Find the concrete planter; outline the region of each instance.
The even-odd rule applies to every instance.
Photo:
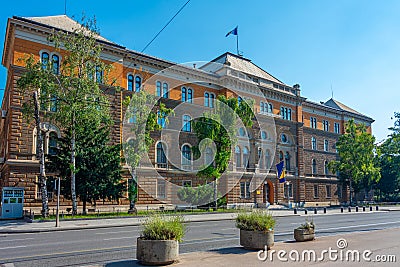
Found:
[[[294,229],[294,237],[297,242],[301,242],[313,240],[315,239],[315,233],[314,229]]]
[[[179,252],[179,242],[175,240],[147,240],[139,238],[137,240],[137,253],[136,257],[142,264],[147,265],[162,265],[171,264],[178,260]]]
[[[259,231],[252,231],[240,230],[240,245],[244,247],[245,249],[256,250],[260,250],[265,249],[265,245],[269,250],[274,244],[274,230],[271,230],[267,232]]]

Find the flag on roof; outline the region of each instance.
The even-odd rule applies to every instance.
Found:
[[[227,37],[231,34],[236,35],[238,35],[238,26],[236,26],[233,30],[227,33],[225,37]]]

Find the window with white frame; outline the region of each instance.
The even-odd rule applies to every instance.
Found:
[[[166,124],[166,118],[165,114],[162,114],[159,110],[157,113],[157,124],[161,126],[161,128],[165,128]]]
[[[191,132],[192,127],[191,126],[191,117],[188,115],[183,115],[183,123],[182,130],[185,132]]]
[[[240,182],[240,197],[242,198],[249,199],[250,197],[250,182],[246,182],[248,181],[244,182]]]
[[[181,154],[181,159],[182,169],[187,170],[191,170],[192,164],[192,156],[191,147],[188,145],[183,145]]]
[[[52,72],[57,75],[59,74],[60,68],[60,57],[58,55],[54,54],[52,56]]]
[[[290,171],[291,168],[290,163],[290,159],[291,157],[289,152],[286,152],[285,155],[285,167],[287,171]]]
[[[182,87],[181,90],[181,101],[184,102],[192,103],[193,101],[193,89],[192,89],[188,87]]]
[[[134,76],[131,74],[129,74],[127,78],[127,83],[128,81],[127,88],[129,91],[133,91],[134,85]]]
[[[328,140],[324,140],[324,151],[327,152],[329,151],[329,141]]]
[[[271,154],[269,150],[267,149],[266,148],[265,155],[265,167],[266,169],[270,168],[271,164],[272,164],[271,161]]]
[[[313,175],[317,174],[317,164],[315,159],[312,159],[312,173]]]
[[[249,168],[249,149],[246,147],[244,147],[243,150],[243,165],[245,168]]]
[[[323,120],[323,127],[324,131],[329,131],[329,121],[327,120]]]
[[[314,117],[310,117],[310,127],[316,129],[317,127],[317,119]]]
[[[235,146],[235,155],[236,163],[236,167],[241,167],[241,150],[239,146]]]
[[[288,197],[288,193],[289,194],[289,198],[293,198],[293,184],[291,183],[287,184],[289,185],[285,184],[284,187],[284,196],[287,200]]]
[[[163,98],[169,98],[169,87],[168,83],[164,82],[163,84],[162,95]]]
[[[335,122],[334,125],[334,132],[338,134],[340,133],[340,124]]]
[[[319,196],[319,186],[318,185],[314,185],[314,198],[318,198]]]
[[[331,185],[326,185],[326,196],[327,198],[331,198],[332,197],[331,190]]]
[[[163,179],[157,179],[157,198],[159,198],[164,199],[166,196],[166,181]]]
[[[262,169],[264,169],[264,163],[263,152],[261,147],[259,147],[257,151],[258,159],[259,168]]]
[[[285,120],[291,120],[292,114],[292,110],[289,108],[285,107],[281,107],[281,118]]]
[[[317,150],[317,141],[315,137],[311,137],[311,147],[313,150]]]
[[[138,75],[136,75],[135,78],[135,92],[140,92],[140,91],[142,84],[142,78]]]
[[[49,65],[49,61],[50,57],[48,52],[42,52],[41,55],[41,59],[42,69],[47,69],[48,65]]]
[[[156,96],[161,97],[162,95],[162,83],[160,81],[156,81]]]
[[[166,147],[164,143],[162,142],[158,142],[156,146],[156,163],[158,168],[167,168],[167,162],[166,151]]]

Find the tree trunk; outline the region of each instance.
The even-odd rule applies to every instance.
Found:
[[[214,190],[214,195],[215,211],[216,211],[218,207],[217,204],[218,198],[217,183],[218,179],[216,178],[215,177]]]
[[[39,160],[40,171],[39,178],[40,188],[42,200],[42,208],[41,213],[43,217],[48,217],[49,214],[48,203],[47,187],[45,169],[45,162],[43,144],[43,138],[41,129],[40,125],[39,106],[38,95],[36,90],[33,95],[35,104],[35,113],[34,115],[36,124],[37,132],[37,156]]]
[[[84,196],[82,201],[83,201],[82,215],[86,215],[87,214],[86,209],[87,211],[86,206],[87,208],[87,203],[86,196]]]
[[[75,113],[73,113],[72,122],[72,126],[71,145],[71,189],[72,209],[72,215],[76,215],[77,213],[77,201],[76,192],[75,173],[75,144],[76,146],[75,139]]]

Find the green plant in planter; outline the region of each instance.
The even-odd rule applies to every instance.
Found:
[[[306,229],[310,231],[314,231],[315,227],[315,225],[312,219],[311,221],[307,220],[306,220],[306,222],[302,224],[298,227],[296,228],[299,229]]]
[[[258,231],[267,232],[273,230],[275,226],[276,222],[271,213],[267,213],[262,211],[253,211],[249,213],[239,213],[237,217],[236,218],[236,227],[240,229],[240,230],[251,231]]]
[[[185,232],[185,227],[184,222],[182,216],[175,216],[155,215],[151,215],[144,223],[140,238],[147,240],[175,240],[181,242],[184,236]]]

